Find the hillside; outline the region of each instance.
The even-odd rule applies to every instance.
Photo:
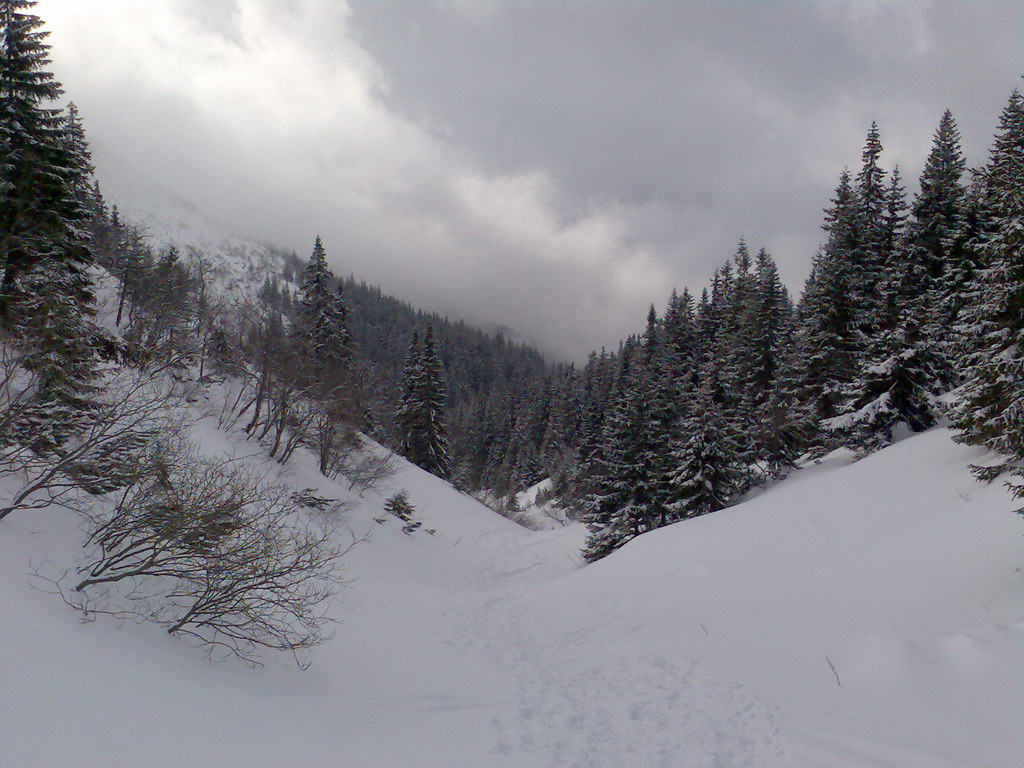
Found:
[[[540,350],[516,338],[512,329],[482,330],[459,319],[421,310],[350,274],[345,277],[348,254],[342,244],[327,249],[345,295],[348,328],[359,370],[360,385],[368,420],[361,426],[382,442],[396,448],[401,443],[393,418],[401,390],[401,379],[412,337],[432,325],[445,377],[446,415],[457,481],[465,489],[498,488],[502,494],[513,484],[524,487],[541,479],[545,473],[537,461],[553,396],[567,369],[548,362]],[[298,255],[236,234],[137,169],[113,152],[96,151],[97,177],[107,204],[117,207],[120,220],[138,228],[150,248],[160,254],[173,245],[186,265],[201,264],[202,279],[229,309],[259,296],[265,304],[290,319],[309,252]],[[518,423],[522,427],[519,444],[513,433]],[[522,441],[530,443],[524,453]]]
[[[0,595],[5,627],[0,706],[6,766],[283,766],[537,766],[736,766],[844,768],[988,768],[1015,765],[1024,747],[1024,669],[1019,652],[1024,635],[1024,592],[1020,574],[1023,522],[1000,487],[975,484],[965,465],[985,458],[934,429],[854,464],[836,455],[727,510],[646,534],[596,565],[580,568],[577,552],[584,535],[579,526],[534,533],[512,524],[430,475],[406,464],[381,493],[370,492],[345,514],[340,534],[373,532],[348,560],[349,589],[335,616],[344,622],[304,673],[282,657],[255,671],[235,662],[211,664],[187,644],[145,624],[119,627],[104,618],[85,624],[56,597],[31,587],[29,570],[58,573],[74,564],[80,533],[66,512],[21,512],[0,524]],[[426,528],[407,536],[394,518],[378,524],[384,494],[404,486]],[[352,495],[321,477],[301,452],[286,471],[293,483],[339,499]],[[198,428],[206,450],[248,455],[253,448],[205,421]]]

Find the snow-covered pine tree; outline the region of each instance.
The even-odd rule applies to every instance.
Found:
[[[677,388],[681,390],[688,389],[695,381],[694,362],[696,353],[695,348],[695,311],[693,297],[685,287],[681,295],[673,291],[666,309],[664,321],[663,364],[666,368],[666,374],[672,378]]]
[[[722,328],[719,343],[717,374],[721,390],[721,409],[737,439],[737,448],[753,461],[753,438],[755,417],[753,391],[754,369],[757,356],[755,346],[755,326],[758,307],[758,287],[752,260],[745,240],[741,239],[734,257],[735,271],[729,292],[723,297]]]
[[[595,471],[590,480],[590,491],[584,503],[584,519],[591,531],[582,555],[590,562],[600,559],[641,533],[652,529],[652,514],[659,514],[652,508],[658,493],[650,469],[645,463],[649,456],[646,430],[649,421],[650,375],[639,360],[631,361],[627,352],[618,391],[605,423],[602,450],[592,459]]]
[[[414,332],[408,355],[402,383],[402,394],[396,418],[401,435],[401,452],[411,462],[425,470],[443,478],[448,477],[451,467],[444,415],[445,389],[442,366],[436,347],[432,325],[428,325],[421,340]]]
[[[906,211],[908,207],[899,167],[897,164],[893,169],[887,194],[886,210],[883,222],[883,235],[879,251],[880,277],[877,288],[875,319],[871,334],[871,339],[886,330],[892,330],[898,323],[904,307],[916,300],[927,287],[927,282],[909,258],[906,246]]]
[[[64,115],[63,134],[64,149],[67,159],[69,172],[68,176],[69,182],[82,209],[92,218],[103,214],[104,206],[102,196],[99,192],[98,183],[92,177],[95,170],[91,158],[91,153],[86,139],[83,121],[75,103],[70,102]]]
[[[886,173],[879,164],[883,148],[877,123],[872,122],[867,135],[862,157],[862,167],[856,178],[854,211],[852,225],[855,232],[854,245],[849,254],[855,277],[853,285],[858,327],[865,336],[871,336],[879,325],[882,308],[877,288],[884,275],[887,244],[891,239],[887,227],[889,195],[885,181]]]
[[[939,415],[937,397],[947,379],[938,347],[928,335],[930,303],[934,298],[931,268],[924,250],[910,247],[905,238],[904,227],[906,205],[897,167],[893,173],[888,193],[881,251],[882,278],[878,284],[875,321],[864,353],[859,357],[855,374],[847,386],[841,415],[826,421],[824,426],[844,444],[858,451],[871,451],[889,444],[900,436],[900,431],[919,432],[934,425]]]
[[[923,302],[916,302],[906,308],[896,328],[880,332],[871,349],[875,362],[863,365],[856,378],[848,388],[846,412],[824,424],[847,446],[861,452],[869,452],[888,445],[904,433],[917,433],[934,426],[939,416],[938,396],[941,392],[941,358],[934,343],[923,333],[917,318],[926,310]]]
[[[801,358],[798,346],[780,353],[779,372],[766,402],[760,409],[756,445],[758,462],[763,468],[764,475],[769,478],[780,478],[795,466],[796,462],[807,450],[816,433],[817,423],[798,396],[800,376],[799,363]]]
[[[955,424],[960,430],[959,440],[967,443],[986,446],[1016,459],[1024,458],[1024,256],[1024,98],[1015,89],[1002,113],[989,162],[983,171],[979,233],[967,244],[976,255],[981,268],[974,279],[963,314],[962,332],[972,341],[962,360],[963,383],[955,413]]]
[[[752,410],[755,417],[754,432],[754,459],[768,477],[779,477],[794,466],[796,459],[805,452],[814,433],[814,421],[798,395],[803,372],[803,348],[798,339],[798,321],[786,288],[781,282],[776,264],[770,255],[763,249],[758,253],[756,270],[758,291],[757,310],[751,335],[754,345],[754,371],[751,388]]]
[[[715,391],[718,384],[712,377],[703,382],[688,406],[678,439],[673,449],[674,470],[670,477],[670,492],[669,511],[674,519],[685,519],[713,512],[725,507],[744,486],[746,471],[716,400]]]
[[[749,398],[753,412],[763,406],[771,396],[778,373],[778,358],[786,332],[790,325],[790,304],[786,290],[781,281],[775,261],[763,247],[756,256],[754,309],[749,329],[750,363]]]
[[[31,289],[67,293],[84,313],[91,298],[91,284],[86,270],[94,259],[87,228],[90,212],[78,194],[82,181],[91,171],[83,145],[69,141],[69,120],[62,111],[51,106],[62,93],[61,86],[47,69],[49,48],[40,18],[31,13],[36,0],[0,0],[0,178],[0,318],[7,319],[14,304],[27,297],[29,287],[22,281],[32,270],[41,270],[46,277],[31,280]]]
[[[575,453],[572,446],[578,432],[581,408],[578,399],[578,382],[575,367],[571,364],[567,366],[560,366],[556,372],[551,403],[539,449],[541,464],[546,475],[552,478],[553,484],[559,495],[568,495],[569,470],[575,458]]]
[[[863,348],[863,337],[858,327],[859,310],[857,298],[863,270],[857,263],[861,246],[858,241],[857,205],[848,170],[843,170],[832,205],[826,212],[824,228],[828,235],[826,244],[816,257],[801,300],[800,313],[802,321],[801,336],[804,353],[800,400],[817,420],[829,419],[839,414],[844,398],[844,389],[853,378],[858,360]]]
[[[961,150],[960,134],[952,113],[946,109],[934,135],[932,146],[919,181],[920,190],[914,199],[908,224],[906,260],[910,287],[902,291],[903,296],[918,295],[927,296],[928,315],[920,320],[928,324],[923,333],[937,343],[942,359],[944,380],[950,384],[955,378],[955,327],[957,323],[964,290],[971,274],[964,272],[963,245],[968,228],[966,191],[961,182],[967,164]]]
[[[94,258],[89,228],[91,212],[83,192],[92,169],[77,113],[68,115],[50,105],[62,94],[60,85],[46,68],[49,48],[41,20],[31,12],[36,0],[0,0],[0,237],[0,322],[29,353],[24,365],[39,378],[35,398],[18,428],[41,450],[51,450],[86,425],[96,392],[95,383],[97,329],[90,323],[92,287],[88,269]]]
[[[348,329],[348,312],[341,284],[331,288],[336,281],[326,262],[326,252],[319,234],[315,240],[312,254],[304,272],[296,315],[295,332],[304,356],[309,362],[313,379],[332,390],[343,382],[351,359],[351,336]]]
[[[409,500],[408,493],[405,489],[401,489],[386,500],[383,509],[398,518],[404,522],[410,522],[415,511],[413,504]]]

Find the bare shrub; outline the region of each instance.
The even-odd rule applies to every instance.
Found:
[[[214,659],[233,656],[257,666],[259,649],[290,651],[303,667],[302,653],[326,640],[331,620],[326,612],[341,587],[340,560],[358,542],[353,538],[343,546],[323,516],[310,520],[299,514],[290,487],[263,482],[250,467],[228,460],[203,460],[179,445],[159,446],[109,513],[88,516],[87,559],[79,569],[80,579],[65,599],[87,614],[104,613],[126,619],[157,622],[172,634],[188,636],[200,642]]]
[[[104,375],[102,389],[93,408],[66,439],[44,449],[35,444],[25,426],[33,423],[33,408],[37,407],[30,377],[5,374],[0,383],[0,477],[13,476],[19,483],[18,488],[0,509],[0,520],[17,510],[41,508],[61,501],[74,492],[102,493],[126,486],[135,475],[142,447],[159,434],[176,431],[172,408],[189,396],[186,387],[166,376],[161,368],[146,370],[119,368]],[[0,366],[0,371],[16,370],[17,366],[9,361]]]
[[[357,490],[360,497],[368,490],[372,489],[394,476],[397,471],[397,464],[393,453],[389,452],[380,453],[362,444],[357,436],[356,443],[336,452],[334,464],[331,468],[334,477],[341,476],[349,482],[348,490]]]

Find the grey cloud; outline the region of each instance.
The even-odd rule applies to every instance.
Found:
[[[949,105],[960,121],[971,162],[982,163],[998,112],[1017,79],[1024,24],[1018,3],[902,2],[500,2],[493,0],[395,3],[372,0],[173,0],[142,4],[129,0],[50,0],[57,71],[83,110],[92,139],[113,148],[237,230],[306,252],[314,232],[323,234],[339,272],[352,272],[427,307],[508,326],[576,358],[639,327],[648,303],[662,304],[673,285],[701,285],[711,269],[730,255],[739,236],[772,249],[792,287],[799,288],[819,238],[820,215],[842,166],[857,164],[864,133],[872,118],[881,124],[889,165],[898,160],[913,181],[940,113]]]

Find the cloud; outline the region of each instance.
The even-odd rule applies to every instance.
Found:
[[[878,118],[891,160],[915,174],[942,109],[953,106],[977,162],[1013,80],[1021,39],[1020,10],[1007,3],[969,14],[956,3],[900,2],[661,3],[501,2],[494,0],[443,0],[419,4],[326,0],[91,0],[42,0],[40,11],[53,31],[55,69],[82,110],[91,139],[151,174],[239,232],[307,253],[315,233],[323,235],[334,265],[427,308],[512,327],[558,353],[581,358],[589,348],[612,344],[641,324],[647,303],[662,304],[674,284],[699,286],[742,236],[773,249],[792,287],[799,287],[819,236],[820,214],[842,165],[856,164],[867,123]]]

